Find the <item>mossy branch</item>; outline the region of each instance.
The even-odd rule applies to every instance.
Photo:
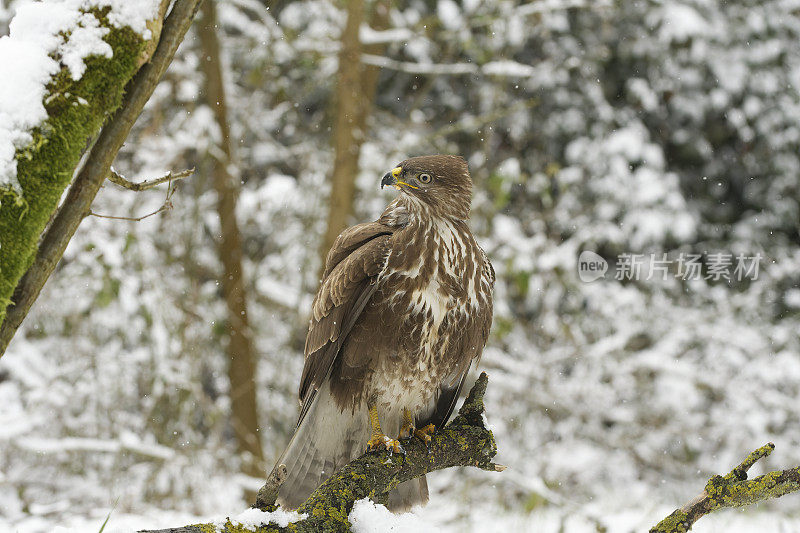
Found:
[[[149,45],[159,41],[158,25],[152,26],[153,32],[148,41],[127,26],[116,27],[109,19],[109,7],[84,6],[81,10],[82,15],[107,32],[103,39],[112,51],[109,58],[100,54],[84,57],[85,71],[76,81],[59,53],[54,53],[53,59],[60,62],[60,70],[50,76],[42,104],[48,117],[30,132],[33,141],[15,151],[16,177],[21,189],[20,193],[6,188],[0,190],[0,314],[2,320],[8,302],[19,300],[12,295],[20,279],[29,267],[36,251],[40,235],[55,211],[64,190],[71,178],[89,139],[95,136],[108,115],[119,107],[125,87],[137,70]],[[71,33],[67,31],[52,36],[68,44]],[[12,85],[16,80],[3,80]]]
[[[433,433],[429,449],[418,439],[414,438],[405,446],[406,456],[391,455],[384,451],[367,453],[345,466],[318,488],[297,510],[308,517],[285,527],[265,525],[255,529],[237,525],[228,520],[221,531],[228,532],[345,532],[350,530],[348,515],[355,501],[368,497],[376,501],[385,500],[386,494],[400,483],[419,477],[433,471],[456,466],[470,466],[493,472],[501,471],[506,468],[491,461],[498,451],[492,432],[485,427],[483,398],[488,380],[487,375],[482,373],[470,391],[456,417],[447,426]],[[255,506],[263,510],[275,510],[274,504],[281,478],[280,473],[261,489]],[[155,531],[149,533],[206,533],[217,530],[213,524],[200,524],[178,528]]]
[[[69,92],[101,103],[89,106],[91,113],[74,115],[78,110],[84,113],[83,106],[64,105],[62,114],[48,106],[49,123],[61,120],[64,128],[73,128],[68,139],[52,133],[42,140],[35,153],[18,155],[18,177],[24,193],[25,206],[4,202],[0,208],[0,240],[3,250],[0,261],[0,356],[4,351],[61,257],[83,218],[89,214],[91,204],[102,184],[109,174],[110,167],[129,132],[168,66],[199,8],[200,0],[176,0],[164,22],[162,31],[151,57],[136,71],[144,56],[153,47],[128,29],[112,30],[107,39],[120,35],[120,42],[112,41],[113,61],[124,61],[114,76],[108,76],[109,63],[93,56],[87,59],[87,72],[78,84],[87,85],[82,92],[69,85],[70,92],[62,88],[58,94]],[[64,188],[69,181],[80,158],[87,139],[94,135],[109,111],[115,111],[103,128],[74,179],[64,200],[52,216]],[[12,304],[2,312],[13,289]],[[170,0],[161,0],[162,9],[166,9]],[[155,20],[150,29],[156,30],[161,22]],[[52,222],[40,237],[42,230],[52,217]]]
[[[800,467],[779,471],[773,471],[750,480],[747,479],[747,471],[759,460],[769,455],[775,448],[774,444],[770,443],[754,451],[739,465],[724,476],[715,475],[708,481],[702,493],[682,507],[676,510],[649,531],[652,533],[687,533],[694,523],[702,517],[722,508],[747,506],[757,502],[779,497],[800,490]]]

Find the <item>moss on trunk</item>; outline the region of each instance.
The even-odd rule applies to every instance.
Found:
[[[58,206],[58,202],[91,138],[96,135],[107,117],[120,105],[125,86],[135,73],[140,63],[140,56],[149,42],[128,27],[116,28],[107,19],[108,8],[89,10],[99,21],[101,26],[110,30],[104,39],[113,49],[113,57],[91,56],[85,59],[86,71],[78,81],[72,79],[65,66],[49,82],[44,104],[48,115],[47,120],[32,132],[33,142],[16,152],[17,178],[22,190],[22,197],[9,190],[0,191],[0,322],[4,316],[18,282],[33,260],[40,235]]]

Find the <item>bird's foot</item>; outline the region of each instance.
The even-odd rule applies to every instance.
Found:
[[[435,428],[434,424],[429,424],[424,427],[419,429],[415,429],[413,433],[416,437],[423,441],[429,449],[432,439],[431,434],[435,433]]]
[[[385,450],[391,452],[389,453],[405,454],[405,451],[399,441],[391,438],[383,434],[373,434],[372,438],[367,442],[366,451],[368,452]]]
[[[415,433],[416,429],[413,421],[408,420],[403,423],[400,429],[398,437],[399,440],[407,440],[411,438]]]

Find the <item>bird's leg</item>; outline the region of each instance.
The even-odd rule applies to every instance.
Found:
[[[429,449],[432,439],[431,435],[435,432],[435,424],[429,424],[424,427],[414,431],[414,435],[425,443]]]
[[[376,404],[369,404],[369,417],[372,430],[371,437],[366,446],[367,452],[385,449],[391,453],[397,453],[404,454],[405,451],[398,440],[392,439],[385,435],[381,430],[377,406]]]
[[[414,418],[410,411],[406,407],[403,410],[403,421],[398,438],[404,440],[415,436],[424,442],[429,447],[432,440],[430,435],[435,431],[435,427],[432,423],[420,429],[416,429]]]
[[[411,413],[407,408],[403,408],[403,422],[401,426],[399,434],[398,439],[402,440],[409,439],[414,433],[415,429],[415,424],[414,419]]]

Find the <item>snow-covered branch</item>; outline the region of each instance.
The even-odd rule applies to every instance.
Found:
[[[365,64],[412,74],[429,75],[476,75],[518,78],[534,78],[543,74],[548,68],[547,64],[536,66],[528,65],[511,60],[500,60],[488,62],[482,65],[467,62],[453,63],[424,63],[401,61],[384,56],[369,54],[361,54],[361,61]]]
[[[158,44],[148,62],[130,79],[141,61],[141,55],[147,43],[127,26],[114,30],[113,24],[107,39],[121,32],[114,42],[112,62],[123,61],[122,65],[93,58],[87,59],[86,73],[75,83],[66,66],[49,86],[52,95],[61,95],[65,101],[58,105],[59,97],[48,103],[48,133],[40,133],[22,156],[16,156],[23,195],[14,202],[4,202],[0,208],[0,217],[6,222],[0,225],[9,235],[0,235],[4,244],[0,274],[0,306],[10,305],[0,326],[0,354],[2,354],[61,257],[81,221],[90,211],[90,205],[109,172],[112,163],[137,118],[172,59],[199,7],[200,0],[177,0],[164,23]],[[57,203],[77,164],[88,137],[96,133],[107,113],[116,110],[101,132],[75,178],[64,201],[54,214]],[[155,15],[160,15],[169,3],[165,0],[154,6]],[[93,99],[91,105],[73,105],[73,98]],[[114,11],[102,10],[94,14],[102,21]],[[36,248],[40,233],[52,218],[52,222]],[[116,71],[117,77],[109,77],[108,73]]]
[[[174,458],[176,454],[174,450],[165,446],[154,443],[145,443],[130,436],[124,436],[118,439],[101,439],[72,437],[58,438],[36,438],[32,437],[20,439],[16,446],[38,453],[55,453],[78,452],[101,453],[128,453],[156,460],[169,460]]]

